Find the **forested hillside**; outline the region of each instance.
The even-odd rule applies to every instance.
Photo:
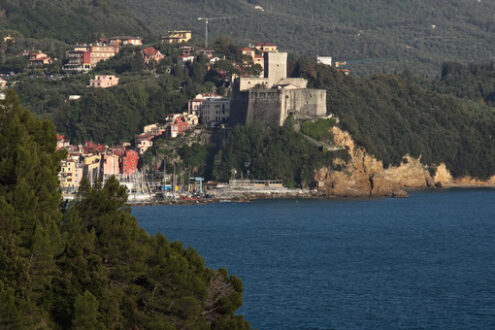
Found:
[[[440,79],[420,81],[425,87],[439,93],[452,95],[459,98],[470,99],[476,102],[485,103],[495,107],[495,62],[479,64],[446,63],[443,65]]]
[[[316,55],[331,55],[336,60],[375,60],[370,63],[356,64],[352,67],[355,72],[378,72],[408,69],[436,74],[444,61],[470,62],[492,60],[495,52],[494,34],[495,30],[495,1],[457,0],[433,1],[372,0],[342,0],[324,1],[302,0],[233,0],[229,1],[215,0],[112,0],[127,6],[136,17],[149,23],[157,33],[162,33],[168,29],[189,28],[193,30],[197,39],[204,39],[204,22],[197,21],[198,17],[234,17],[209,22],[211,36],[226,35],[243,42],[274,41],[283,49],[301,54]],[[254,9],[255,5],[261,5],[264,11]]]
[[[480,178],[487,178],[495,173],[495,108],[483,104],[478,100],[461,99],[448,95],[442,95],[421,87],[415,80],[392,75],[375,75],[364,78],[346,76],[328,67],[303,59],[295,65],[294,74],[308,78],[310,86],[327,89],[327,111],[336,115],[340,120],[340,125],[351,133],[354,139],[368,151],[386,164],[398,164],[406,154],[421,158],[424,163],[430,165],[445,163],[455,177],[469,175]],[[465,77],[467,81],[481,82],[472,75]],[[437,84],[448,90],[449,84],[441,81]]]
[[[16,30],[27,38],[51,38],[71,43],[92,41],[101,36],[106,36],[126,34],[146,36],[149,32],[146,26],[129,14],[126,9],[111,0],[0,0],[0,29]]]
[[[151,237],[139,227],[128,206],[126,189],[112,177],[103,185],[101,181],[92,186],[86,179],[81,184],[77,200],[69,205],[60,205],[61,200],[57,177],[59,163],[65,152],[55,152],[56,140],[55,129],[50,122],[38,120],[27,110],[22,108],[12,92],[5,101],[0,101],[0,329],[246,329],[250,326],[242,317],[233,314],[242,303],[242,282],[222,269],[216,271],[206,268],[203,259],[190,247],[186,249],[178,242],[170,242],[161,234]]]

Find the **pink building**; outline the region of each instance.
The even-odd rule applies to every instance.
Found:
[[[110,87],[117,86],[119,82],[119,78],[113,75],[96,75],[95,78],[90,80],[90,87],[97,88],[106,88]]]
[[[120,171],[119,165],[119,156],[115,155],[109,155],[106,154],[102,155],[102,162],[103,162],[102,166],[103,176],[119,175]]]

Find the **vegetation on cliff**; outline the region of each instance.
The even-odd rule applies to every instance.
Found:
[[[151,237],[138,227],[136,219],[130,215],[125,189],[113,177],[104,184],[97,182],[92,188],[87,180],[82,182],[77,201],[69,205],[60,205],[57,175],[60,160],[64,155],[55,151],[56,139],[54,126],[47,121],[37,119],[28,111],[20,106],[15,96],[10,92],[6,100],[0,102],[0,329],[36,329],[40,328],[87,329],[125,328],[168,329],[180,328],[245,329],[250,326],[242,317],[233,314],[241,304],[242,282],[224,270],[213,271],[205,267],[203,259],[191,248],[186,249],[178,242],[168,242],[162,234]]]
[[[495,173],[495,145],[492,140],[495,133],[495,109],[480,103],[439,94],[423,88],[414,80],[392,75],[375,75],[364,78],[347,76],[330,68],[301,58],[294,66],[294,74],[308,78],[310,87],[327,89],[327,111],[336,115],[340,120],[340,125],[352,134],[353,138],[369,152],[387,164],[399,165],[404,155],[409,154],[414,157],[420,157],[425,164],[434,165],[445,163],[455,177],[468,175],[479,178],[487,178]]]
[[[348,159],[348,151],[330,151],[318,144],[305,138],[303,134],[294,130],[292,121],[288,120],[284,126],[235,126],[231,132],[223,131],[223,134],[230,135],[221,143],[203,144],[191,141],[174,141],[169,143],[159,139],[144,155],[145,160],[151,169],[156,162],[160,163],[162,159],[166,159],[170,171],[172,162],[176,162],[178,171],[187,173],[187,177],[192,176],[202,176],[209,180],[216,180],[224,183],[233,177],[239,178],[264,179],[281,180],[286,186],[295,187],[305,187],[314,185],[314,171],[322,167],[333,168],[335,158]]]

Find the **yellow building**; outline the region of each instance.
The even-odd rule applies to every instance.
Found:
[[[91,183],[92,182],[97,179],[100,171],[100,167],[101,155],[99,154],[90,154],[84,156],[84,162],[83,175],[89,179]]]
[[[79,186],[80,180],[82,179],[81,175],[82,175],[81,171],[78,166],[78,162],[72,159],[68,159],[61,161],[61,169],[58,175],[60,187],[64,192],[77,190]]]
[[[162,42],[173,44],[176,43],[186,43],[192,39],[192,32],[189,30],[174,30],[172,31],[168,31],[168,36],[162,36]]]

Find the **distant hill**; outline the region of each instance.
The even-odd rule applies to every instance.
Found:
[[[416,1],[390,0],[335,0],[329,1],[295,0],[112,0],[129,8],[136,17],[148,23],[158,35],[168,29],[191,28],[198,39],[203,39],[205,22],[198,22],[197,17],[213,17],[236,16],[235,18],[210,22],[211,37],[226,35],[237,41],[274,41],[284,49],[298,53],[310,55],[331,55],[337,60],[375,60],[370,63],[354,64],[354,69],[363,72],[372,71],[376,72],[409,69],[436,73],[443,62],[450,61],[464,62],[493,60],[495,56],[494,34],[495,30],[495,2],[470,0]],[[255,9],[256,4],[264,10]]]
[[[81,41],[90,41],[101,35],[130,34],[134,35],[147,36],[149,32],[145,25],[128,13],[125,8],[115,2],[105,0],[0,0],[0,29],[18,30],[24,37],[37,39],[48,38],[56,39],[70,43]]]

